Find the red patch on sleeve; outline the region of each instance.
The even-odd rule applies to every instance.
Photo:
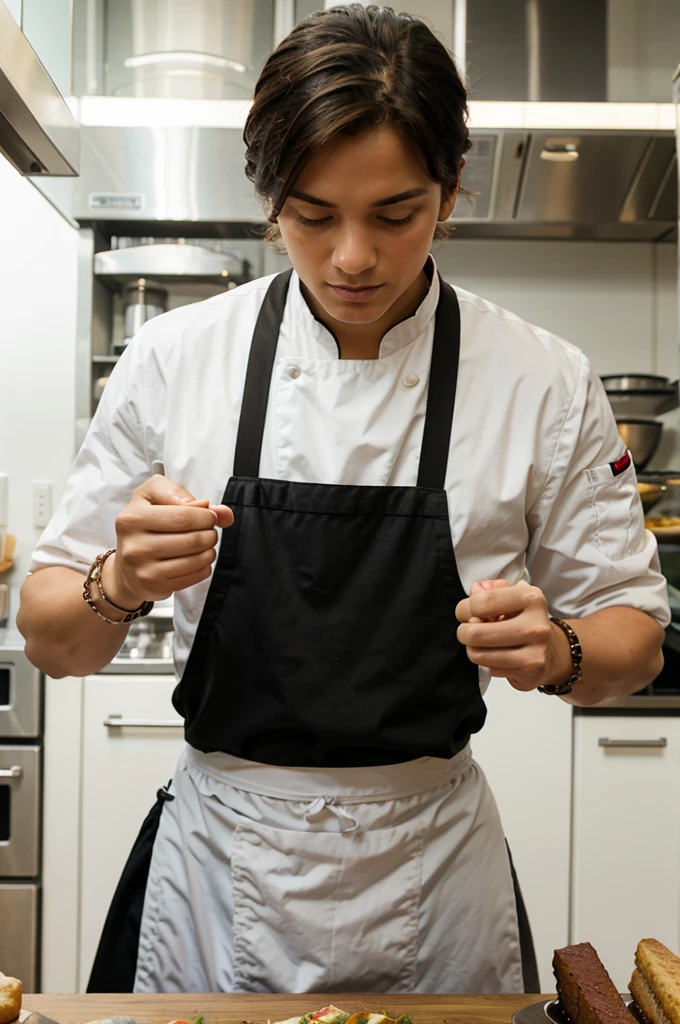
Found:
[[[618,476],[630,467],[632,463],[631,454],[627,451],[624,455],[614,462],[610,463],[613,476]]]

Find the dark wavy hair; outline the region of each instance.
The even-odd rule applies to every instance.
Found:
[[[265,208],[270,225],[265,238],[274,248],[281,238],[276,221],[289,192],[307,160],[327,142],[340,133],[357,134],[369,129],[391,126],[411,138],[423,155],[431,178],[442,186],[444,196],[449,196],[458,183],[461,158],[470,147],[466,91],[451,54],[422,21],[406,13],[397,13],[391,8],[355,3],[319,11],[302,20],[270,55],[255,86],[253,103],[245,125],[246,173]],[[434,237],[447,237],[448,230],[439,224]]]

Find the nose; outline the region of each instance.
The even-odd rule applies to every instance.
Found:
[[[348,276],[357,276],[375,267],[377,263],[377,253],[376,248],[367,229],[349,225],[343,229],[335,244],[332,259],[333,266],[339,271]]]

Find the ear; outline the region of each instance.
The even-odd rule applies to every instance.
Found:
[[[454,209],[460,185],[460,179],[463,168],[466,162],[462,157],[458,169],[458,176],[456,184],[454,188],[441,203],[437,221],[446,221],[450,216]]]

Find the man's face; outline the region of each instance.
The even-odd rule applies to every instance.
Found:
[[[325,318],[348,325],[367,325],[389,315],[390,308],[416,281],[426,261],[437,221],[446,219],[454,208],[455,192],[442,202],[442,187],[429,177],[424,159],[414,144],[393,128],[379,128],[355,136],[341,135],[324,145],[305,165],[279,214],[278,223],[291,263]]]

